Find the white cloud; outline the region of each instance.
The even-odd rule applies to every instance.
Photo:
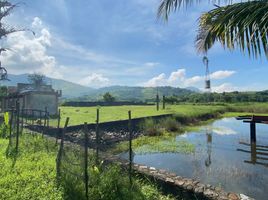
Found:
[[[152,78],[143,84],[145,86],[153,86],[151,87],[158,86],[168,86],[183,87],[187,87],[192,86],[197,87],[202,90],[202,88],[200,88],[200,84],[205,80],[205,76],[195,76],[188,78],[187,78],[185,69],[178,69],[177,71],[171,72],[168,78],[165,77],[167,76],[163,73],[159,75]],[[225,70],[226,71],[220,70],[211,74],[211,79],[215,80],[224,79],[228,77],[229,77],[235,73],[235,71],[231,71]],[[227,83],[221,85],[213,87],[212,90],[216,92],[226,91],[226,92],[235,90],[233,86]]]
[[[98,87],[96,88],[106,86],[109,84],[110,80],[106,77],[105,77],[101,74],[95,73],[93,73],[83,78],[79,81],[79,84],[91,87]]]
[[[235,88],[232,84],[228,83],[225,83],[221,84],[222,85],[212,87],[212,91],[215,92],[219,93],[226,92],[230,92],[235,91]]]
[[[226,70],[224,71],[220,70],[220,71],[213,72],[210,76],[211,79],[215,79],[215,80],[228,78],[229,77],[236,73],[235,71],[230,71]]]
[[[195,76],[190,78],[189,78],[185,80],[185,85],[187,86],[191,86],[201,82],[202,81],[204,81],[204,77],[200,76]]]
[[[156,62],[148,62],[144,64],[145,66],[152,67],[158,66],[160,63]]]
[[[143,85],[147,87],[151,87],[162,86],[166,84],[166,75],[163,73],[155,77],[153,77],[153,78],[149,80],[145,83]]]
[[[185,71],[187,70],[183,69],[179,69],[176,71],[171,73],[167,81],[170,83],[175,83],[173,82],[180,80],[178,81],[183,81],[185,77]]]

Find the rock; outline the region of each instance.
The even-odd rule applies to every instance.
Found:
[[[234,193],[229,193],[228,196],[229,199],[232,200],[239,200],[240,198]]]
[[[182,180],[175,180],[175,184],[179,186],[182,186],[184,183],[184,181]]]
[[[243,194],[240,194],[240,196],[241,200],[254,200],[254,199],[247,196]]]
[[[210,197],[214,195],[214,192],[212,190],[208,189],[207,188],[204,192],[204,195],[208,197]]]
[[[168,183],[174,183],[174,180],[170,178],[166,178],[165,182],[166,181]]]
[[[193,190],[193,186],[191,185],[189,185],[185,188],[188,190]]]
[[[148,168],[153,171],[155,171],[157,169],[153,167]]]

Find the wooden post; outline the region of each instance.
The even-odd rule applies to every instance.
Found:
[[[158,112],[159,110],[159,95],[157,93],[156,98],[156,108]]]
[[[24,106],[23,104],[21,115],[21,135],[23,133],[24,123]]]
[[[163,110],[165,110],[165,95],[163,95]]]
[[[254,122],[250,122],[250,139],[251,143],[256,143],[256,123]]]
[[[84,177],[85,185],[86,199],[88,200],[88,178],[89,180],[88,173],[88,145],[89,141],[88,141],[89,139],[88,134],[87,123],[84,123],[84,135],[85,139],[84,148],[85,152],[83,153],[85,153],[84,158],[84,174],[85,172]]]
[[[61,115],[61,111],[59,108],[58,112],[58,116],[57,129],[58,129],[56,137],[56,143],[57,145],[57,141],[59,136],[60,125]]]
[[[60,174],[60,169],[62,157],[64,144],[64,140],[65,132],[69,122],[69,117],[67,117],[65,123],[63,130],[62,129],[61,140],[60,147],[57,155],[56,162],[56,172],[57,180],[59,180]]]
[[[128,124],[129,134],[129,179],[131,186],[132,184],[132,164],[133,160],[132,162],[133,157],[132,148],[132,130],[131,115],[131,111],[128,111],[128,116],[129,120]]]
[[[19,127],[20,129],[19,122],[19,117],[20,113],[19,112],[20,106],[18,100],[16,103],[16,116],[17,114],[16,121],[16,145],[15,149],[16,147],[16,152],[18,152],[19,140]]]
[[[97,108],[96,124],[96,163],[98,166],[99,162],[98,162],[99,160],[99,108]]]
[[[9,120],[10,128],[9,132],[10,140],[11,141],[12,134],[13,122],[14,108],[15,107],[12,107],[10,121]]]

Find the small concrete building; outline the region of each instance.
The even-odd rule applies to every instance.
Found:
[[[61,90],[59,91],[55,91],[52,87],[51,85],[42,85],[36,86],[33,84],[18,83],[16,87],[8,87],[8,95],[2,99],[2,103],[1,105],[2,111],[4,111],[10,109],[14,106],[15,107],[17,99],[20,103],[20,107],[26,109],[30,109],[45,110],[46,107],[50,115],[56,115],[58,112],[58,102],[59,96],[60,98],[62,94]]]

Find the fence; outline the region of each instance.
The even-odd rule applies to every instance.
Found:
[[[5,134],[9,139],[8,154],[15,150],[15,152],[19,152],[19,139],[23,132],[24,127],[27,126],[36,124],[41,125],[42,125],[43,129],[43,134],[46,128],[47,129],[49,125],[49,113],[45,107],[45,110],[29,109],[20,108],[20,104],[17,100],[15,108],[13,107],[5,112],[5,124],[4,122],[5,130]]]
[[[101,140],[105,140],[101,135],[99,119],[99,109],[97,109],[96,118],[95,130],[93,132],[87,128],[87,124],[85,123],[83,128],[79,132],[79,145],[71,143],[66,140],[66,132],[69,121],[69,118],[66,119],[65,125],[63,129],[61,129],[59,136],[60,142],[60,146],[56,160],[57,178],[59,182],[65,189],[70,196],[68,197],[71,199],[90,199],[89,195],[89,191],[92,177],[89,177],[89,171],[97,170],[100,165],[101,154],[100,150]],[[128,170],[130,185],[132,185],[132,167],[133,163],[132,140],[133,136],[132,131],[132,126],[131,111],[128,111],[128,118],[129,116],[128,124],[129,158],[129,165]],[[94,148],[89,150],[89,137],[93,138],[95,142]],[[82,196],[77,196],[78,194],[82,194]]]

